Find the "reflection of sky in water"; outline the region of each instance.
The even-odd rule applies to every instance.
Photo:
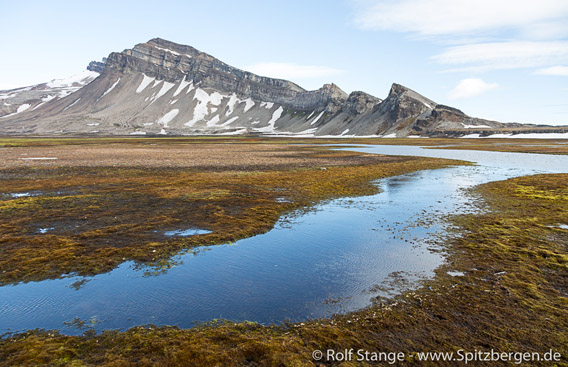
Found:
[[[439,218],[448,213],[467,211],[470,198],[463,194],[462,189],[484,182],[538,172],[567,172],[568,157],[525,154],[471,151],[426,150],[417,147],[373,146],[371,151],[384,154],[436,156],[476,161],[481,165],[418,172],[382,180],[377,183],[383,191],[378,195],[330,201],[303,215],[283,220],[269,233],[238,241],[233,245],[214,246],[198,253],[178,256],[176,260],[183,263],[158,276],[144,277],[144,269],[138,270],[129,262],[109,273],[96,276],[77,290],[70,286],[78,277],[0,287],[0,332],[33,328],[58,328],[70,333],[82,331],[63,327],[77,316],[85,321],[93,317],[102,322],[95,328],[124,328],[147,323],[176,325],[189,328],[194,322],[222,318],[234,320],[251,320],[266,323],[326,316],[334,312],[344,312],[367,306],[373,296],[381,295],[376,286],[392,279],[392,273],[402,271],[410,280],[432,275],[433,270],[443,261],[440,254],[429,251],[433,234],[444,228]],[[367,152],[370,148],[358,148]]]
[[[463,150],[427,149],[415,146],[393,146],[385,145],[363,146],[355,148],[346,148],[345,150],[392,155],[421,156],[463,160],[475,162],[482,166],[491,167],[519,172],[543,173],[566,172],[568,169],[568,156],[540,154],[516,153]],[[493,172],[485,172],[486,175]]]
[[[192,228],[183,230],[183,229],[169,231],[165,231],[163,235],[170,236],[191,236],[195,235],[211,233],[211,231],[202,229]]]

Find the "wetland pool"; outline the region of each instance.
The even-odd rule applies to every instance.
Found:
[[[421,279],[433,277],[435,269],[444,262],[444,253],[437,244],[443,241],[446,225],[443,219],[446,214],[464,213],[477,209],[465,189],[483,183],[531,174],[568,172],[568,156],[554,155],[475,151],[423,149],[419,147],[378,145],[338,148],[369,153],[449,158],[476,162],[477,166],[455,166],[442,169],[421,171],[376,181],[382,191],[376,195],[327,201],[308,211],[282,218],[271,232],[224,245],[207,247],[174,257],[179,264],[163,273],[148,276],[148,270],[127,262],[108,273],[86,278],[72,277],[0,287],[0,333],[23,331],[37,328],[58,329],[67,334],[81,334],[84,330],[75,320],[82,320],[99,332],[105,329],[123,329],[142,324],[171,325],[190,327],[199,322],[222,318],[237,321],[249,320],[266,324],[330,316],[366,307],[377,296],[391,296],[405,288],[415,287]]]

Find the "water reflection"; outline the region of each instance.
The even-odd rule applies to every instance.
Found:
[[[478,166],[460,166],[437,170],[418,172],[382,180],[377,183],[383,191],[379,194],[365,197],[334,200],[319,206],[315,210],[281,222],[269,233],[242,240],[232,245],[212,246],[205,251],[177,256],[175,260],[181,264],[158,276],[146,277],[143,269],[138,269],[131,263],[125,263],[110,273],[95,276],[79,287],[69,286],[82,279],[77,277],[0,287],[0,332],[37,328],[57,328],[69,333],[81,333],[74,320],[98,320],[93,326],[96,330],[128,327],[150,323],[191,327],[195,321],[206,321],[216,318],[225,318],[237,321],[249,320],[267,323],[327,316],[336,312],[345,312],[367,306],[373,297],[393,295],[400,289],[392,285],[408,284],[433,275],[433,270],[443,262],[442,253],[429,251],[445,224],[441,219],[445,214],[472,211],[471,198],[463,194],[463,189],[484,182],[540,172],[567,172],[568,157],[494,152],[433,150],[398,146],[357,147],[360,151],[399,155],[418,155],[478,161]]]

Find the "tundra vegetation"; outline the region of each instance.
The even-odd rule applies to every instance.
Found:
[[[0,254],[0,285],[55,278],[71,274],[85,276],[110,271],[124,261],[131,260],[157,271],[168,269],[172,255],[180,251],[206,245],[222,244],[269,231],[282,215],[306,208],[326,199],[375,193],[377,189],[372,180],[417,170],[442,167],[456,162],[438,159],[382,156],[330,150],[326,147],[279,144],[227,144],[225,140],[217,141],[163,142],[159,140],[89,141],[85,145],[76,140],[59,141],[55,139],[38,146],[35,140],[28,145],[3,148],[3,160],[0,164]],[[165,235],[170,231],[197,228],[211,232],[186,237]]]
[[[292,324],[265,326],[253,323],[236,323],[215,320],[191,329],[146,325],[124,331],[86,332],[81,336],[66,336],[55,331],[35,330],[7,336],[0,340],[0,365],[217,366],[309,366],[341,364],[313,361],[311,351],[350,348],[390,352],[481,350],[545,352],[551,349],[564,355],[558,366],[565,366],[568,353],[568,232],[563,225],[568,217],[568,174],[552,174],[523,177],[481,185],[470,192],[482,211],[447,218],[456,225],[456,233],[444,244],[448,262],[438,270],[435,279],[425,281],[419,289],[406,292],[390,300],[379,300],[367,308],[344,315]],[[106,270],[97,266],[103,258],[104,267],[111,268],[124,257],[150,264],[192,244],[192,240],[172,241],[155,238],[149,228],[170,228],[192,225],[211,230],[212,234],[196,236],[200,243],[218,243],[269,230],[281,214],[328,198],[373,193],[377,188],[369,183],[374,179],[414,170],[440,167],[452,162],[439,160],[385,157],[330,151],[324,148],[275,144],[225,145],[229,151],[212,164],[176,165],[175,160],[165,166],[164,157],[172,157],[172,151],[147,157],[147,166],[138,166],[113,152],[114,166],[89,167],[81,158],[84,145],[72,150],[73,164],[61,159],[31,163],[4,161],[9,166],[2,168],[2,192],[42,192],[43,195],[4,199],[2,211],[11,211],[12,215],[2,214],[2,270],[13,246],[18,262],[34,257],[35,250],[59,244],[55,239],[36,244],[25,234],[34,226],[51,218],[65,218],[60,205],[67,200],[76,221],[89,214],[81,231],[58,232],[50,236],[64,239],[59,259],[45,259],[56,271],[33,271],[41,262],[22,272],[6,271],[2,279],[4,284],[59,276],[67,271],[89,274]],[[170,215],[184,215],[190,212],[178,212],[180,201],[192,208],[191,223],[171,223]],[[37,157],[49,150],[62,158],[68,146],[49,145],[32,152]],[[125,213],[115,201],[136,211],[139,218],[128,214],[117,222],[105,219]],[[74,243],[90,251],[73,253],[67,258],[65,244]],[[196,156],[220,144],[193,145],[192,155]],[[455,362],[420,363],[409,354],[407,365],[455,365]],[[123,231],[149,234],[138,236],[132,243],[116,234]],[[136,141],[128,150],[145,148],[146,141]],[[264,157],[248,165],[243,157]],[[532,362],[526,365],[550,366],[550,362]],[[276,202],[284,194],[292,203]],[[144,216],[144,210],[154,210],[154,216]],[[6,241],[8,237],[21,238],[22,242]],[[109,235],[114,244],[103,242]],[[21,152],[10,152],[15,159]],[[493,361],[492,365],[510,365]],[[346,362],[341,366],[357,365]]]
[[[121,137],[91,138],[86,137],[52,138],[40,138],[20,137],[0,138],[0,147],[50,146],[79,144],[83,145],[120,143],[125,144],[151,143],[156,144],[190,144],[208,142],[239,144],[262,144],[266,143],[279,144],[365,144],[388,145],[408,145],[429,147],[433,149],[453,149],[532,153],[551,154],[568,154],[568,143],[566,139],[543,139],[521,138],[508,139],[498,138],[417,138],[312,138],[259,138],[241,137],[209,136],[207,137],[186,137],[182,138],[170,137],[151,138]]]

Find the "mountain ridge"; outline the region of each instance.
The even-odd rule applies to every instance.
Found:
[[[507,124],[470,117],[458,109],[439,104],[402,85],[393,83],[388,95],[384,100],[361,91],[346,93],[333,83],[327,84],[316,90],[309,91],[290,81],[260,76],[231,66],[190,46],[178,44],[157,37],[120,52],[112,52],[101,62],[91,62],[88,67],[97,77],[72,93],[26,110],[0,117],[0,134],[94,134],[111,135],[144,134],[181,135],[204,134],[281,134],[307,136],[424,136],[465,135],[474,130],[485,131],[521,128],[522,124]]]

